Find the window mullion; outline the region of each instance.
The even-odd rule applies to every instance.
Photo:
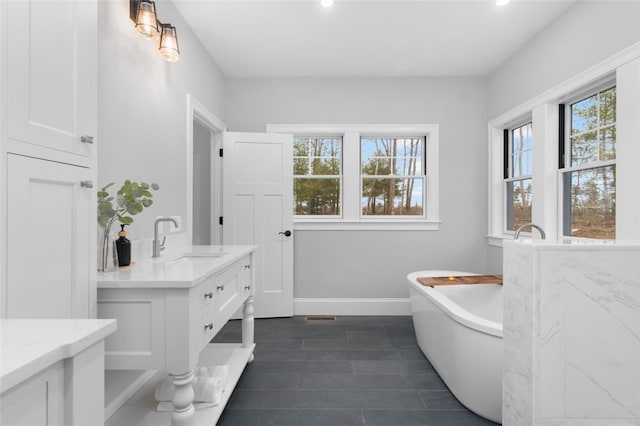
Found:
[[[616,159],[613,160],[609,160],[593,162],[576,166],[570,167],[566,167],[560,170],[561,173],[565,173],[578,171],[596,169],[600,168],[604,168],[616,164]]]
[[[426,207],[425,212],[426,217],[435,221],[439,221],[439,190],[438,184],[439,178],[439,145],[437,142],[439,139],[439,127],[435,126],[433,130],[425,137],[424,155],[426,156],[426,167],[423,174],[425,180],[423,183],[423,200]]]
[[[342,217],[346,221],[358,221],[360,217],[361,187],[360,176],[360,136],[359,132],[351,131],[346,131],[343,137],[343,178],[342,187],[344,212]]]

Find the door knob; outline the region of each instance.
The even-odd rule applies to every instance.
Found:
[[[290,230],[287,230],[283,232],[279,232],[280,235],[285,235],[283,236],[289,237],[293,234],[292,233]]]

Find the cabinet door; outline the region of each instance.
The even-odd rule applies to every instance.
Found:
[[[0,423],[4,426],[61,426],[65,424],[64,413],[64,370],[61,361],[38,375],[2,394],[0,401]]]
[[[88,180],[91,172],[86,168],[9,154],[7,160],[8,185],[7,202],[7,258],[6,265],[7,277],[4,297],[6,318],[89,318],[91,302],[95,303],[95,256],[92,256],[91,226],[96,217],[95,210],[94,190],[82,186],[80,182]]]
[[[94,0],[67,1],[36,1],[24,0],[8,2],[6,22],[7,26],[7,134],[9,139],[47,147],[56,150],[89,158],[93,149],[90,143],[82,143],[82,135],[94,136],[96,131],[97,55],[97,7]]]

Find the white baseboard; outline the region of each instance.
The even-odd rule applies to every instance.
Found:
[[[411,315],[410,302],[410,298],[296,298],[294,301],[294,314],[297,315]]]

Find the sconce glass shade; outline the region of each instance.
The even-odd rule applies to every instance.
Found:
[[[136,30],[142,34],[148,39],[155,37],[159,33],[155,9],[155,5],[153,1],[139,0],[136,18]]]
[[[159,53],[161,57],[165,60],[169,62],[174,62],[178,61],[180,53],[178,45],[177,34],[175,27],[170,24],[161,24],[161,31],[159,49]]]

